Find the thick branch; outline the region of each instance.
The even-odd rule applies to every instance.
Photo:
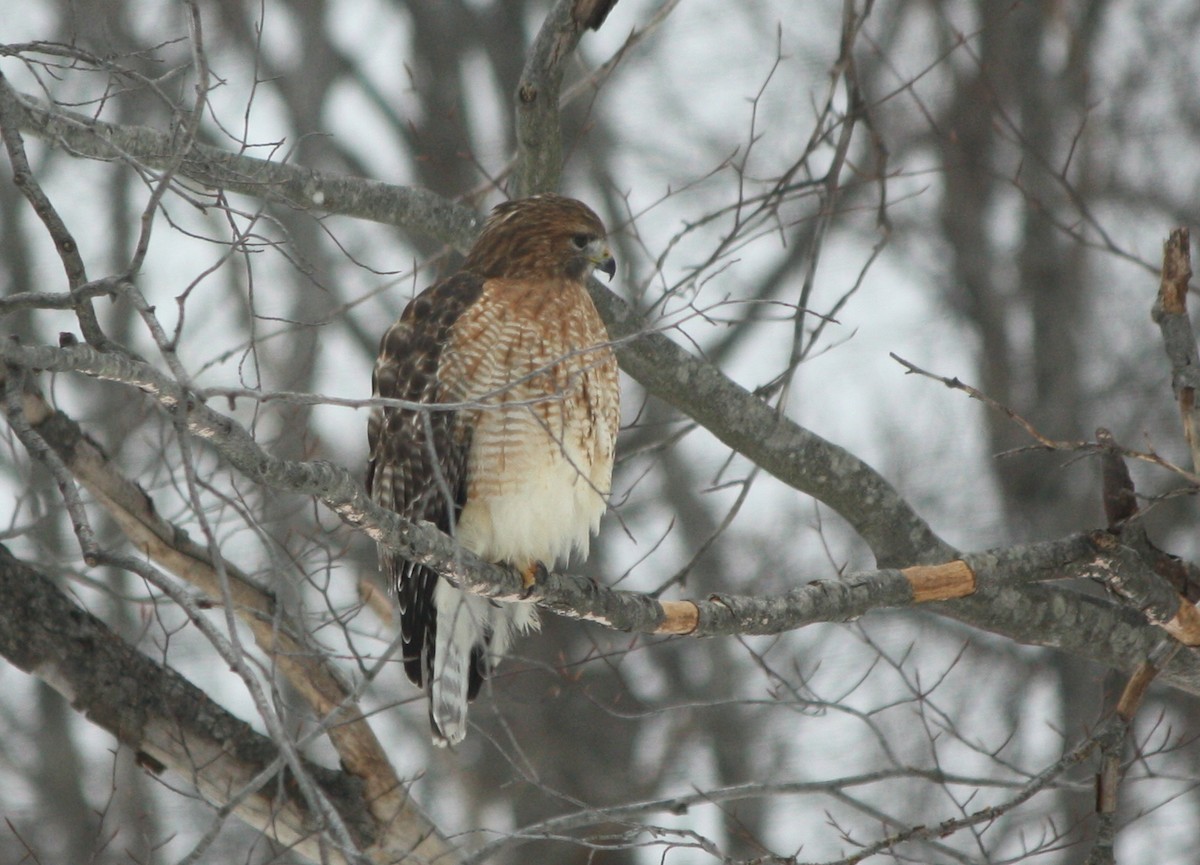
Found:
[[[276,744],[227,712],[179,675],[158,665],[122,641],[101,622],[73,603],[48,577],[20,562],[0,545],[0,651],[11,663],[50,684],[94,723],[137,752],[141,765],[156,775],[167,770],[188,781],[212,804],[225,807],[244,787],[250,790],[232,809],[238,817],[316,862],[333,851],[321,842],[319,822],[282,768]],[[351,776],[310,764],[306,770],[339,812],[359,844],[371,846],[376,828],[368,813],[361,786]]]
[[[12,89],[7,80],[0,74],[0,98],[11,99],[11,112],[21,131],[33,134],[78,156],[110,161],[124,161],[154,169],[176,168],[177,174],[211,189],[240,193],[262,199],[282,202],[298,209],[330,212],[408,228],[462,247],[475,235],[477,220],[471,211],[425,189],[396,186],[360,178],[326,174],[317,170],[235,154],[197,142],[190,145],[177,168],[174,163],[179,158],[177,142],[168,134],[144,126],[111,124],[54,106]]]
[[[603,589],[589,580],[571,575],[553,575],[530,597],[516,572],[480,560],[431,527],[411,524],[371,501],[358,481],[342,468],[326,462],[300,462],[269,456],[238,423],[206,406],[173,380],[147,363],[77,345],[58,348],[23,346],[10,342],[0,344],[0,359],[30,369],[78,372],[135,386],[157,399],[170,412],[181,412],[191,433],[211,443],[229,463],[255,481],[276,489],[317,496],[344,520],[412,560],[427,564],[467,589],[491,597],[510,600],[529,597],[563,614],[601,622],[618,630],[703,635],[739,633],[775,633],[819,620],[846,620],[875,607],[962,596],[975,590],[970,572],[964,575],[955,568],[917,568],[911,577],[900,571],[880,571],[866,581],[845,580],[802,587],[794,597],[767,599],[724,596],[714,601],[661,602],[637,593]]]
[[[426,856],[444,855],[449,849],[429,820],[416,809],[346,683],[318,647],[309,643],[302,629],[277,607],[273,596],[229,562],[213,563],[207,548],[192,541],[183,530],[162,519],[146,492],[122,475],[101,450],[64,413],[52,410],[37,392],[25,392],[23,402],[24,418],[56,452],[64,464],[104,507],[122,529],[129,541],[148,557],[219,601],[222,597],[220,571],[224,573],[237,614],[247,624],[258,644],[322,721],[344,769],[361,781],[377,836],[386,839],[392,848],[418,850]]]
[[[1190,236],[1188,229],[1184,227],[1173,231],[1164,246],[1163,266],[1159,291],[1151,315],[1159,326],[1167,354],[1172,366],[1172,383],[1182,418],[1185,436],[1191,452],[1193,471],[1200,473],[1200,405],[1197,401],[1197,394],[1200,390],[1200,361],[1198,357],[1196,338],[1187,311],[1188,284],[1191,277]]]
[[[575,14],[576,0],[559,0],[547,15],[529,53],[515,94],[518,153],[514,171],[515,197],[522,197],[538,193],[558,191],[562,165],[561,127],[559,109],[559,94],[563,73],[563,64],[577,46],[586,23],[578,20]]]
[[[1103,555],[1099,557],[1097,571],[1111,590],[1127,600],[1133,607],[1141,611],[1151,623],[1158,625],[1183,645],[1194,647],[1200,645],[1200,611],[1184,597],[1132,547],[1119,544],[1116,536],[1103,532],[1096,532],[1091,535],[1094,544]]]
[[[621,368],[653,394],[703,425],[718,439],[783,482],[831,507],[848,521],[869,546],[881,567],[940,562],[954,557],[957,551],[940,539],[885,478],[854,455],[793,422],[724,375],[719,369],[687,352],[661,333],[647,331],[644,323],[630,306],[592,279],[589,290],[614,340]]]

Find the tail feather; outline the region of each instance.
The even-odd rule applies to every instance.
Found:
[[[468,686],[472,652],[462,653],[452,646],[444,652],[440,650],[435,656],[435,670],[431,685],[429,705],[431,726],[434,744],[440,747],[454,746],[465,737],[467,726]],[[440,663],[444,655],[447,662]]]
[[[464,593],[439,578],[435,591],[435,604],[437,612],[436,641],[433,655],[432,674],[428,680],[430,716],[434,744],[443,747],[456,745],[466,736],[468,701],[476,696],[483,678],[497,659],[507,648],[514,633],[537,627],[536,611],[530,604],[496,603],[484,598]]]
[[[437,625],[432,677],[430,684],[430,714],[435,744],[442,746],[455,745],[463,739],[466,733],[468,699],[477,660],[488,640],[488,601],[483,598],[467,595],[439,579],[436,591]]]

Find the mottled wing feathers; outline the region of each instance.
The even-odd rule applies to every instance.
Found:
[[[366,486],[374,501],[408,519],[433,522],[441,531],[448,533],[466,501],[466,473],[470,439],[469,428],[455,422],[456,410],[438,410],[437,404],[453,401],[439,382],[438,373],[451,327],[483,291],[483,279],[468,272],[462,272],[420,293],[383,337],[373,376],[375,396],[431,405],[427,410],[386,407],[374,409],[368,428],[369,460]],[[406,675],[415,683],[423,686],[429,681],[437,617],[433,602],[437,573],[381,550],[381,560],[385,574],[396,589],[401,615],[402,652]],[[477,664],[472,676],[472,692],[477,691],[481,677]]]

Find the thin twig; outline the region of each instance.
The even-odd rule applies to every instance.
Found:
[[[101,350],[112,347],[110,342],[101,330],[89,297],[75,294],[89,282],[85,265],[74,237],[38,182],[29,163],[20,131],[20,103],[0,72],[0,131],[12,165],[14,183],[21,191],[45,227],[54,243],[65,272],[69,288],[76,299],[74,306],[84,339]]]
[[[1017,412],[957,378],[940,376],[923,369],[894,353],[888,353],[891,358],[906,368],[908,374],[916,374],[939,382],[951,389],[959,390],[1009,418],[1024,430],[1037,443],[1037,447],[1046,450],[1085,453],[1103,453],[1115,451],[1123,456],[1156,465],[1178,475],[1192,484],[1200,486],[1200,475],[1172,463],[1153,452],[1138,451],[1109,442],[1078,440],[1070,441],[1054,440],[1044,435],[1029,421]]]

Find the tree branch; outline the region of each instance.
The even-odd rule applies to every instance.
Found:
[[[1200,360],[1198,356],[1196,339],[1187,310],[1188,283],[1191,277],[1190,234],[1185,226],[1173,231],[1164,245],[1163,264],[1159,291],[1152,312],[1152,318],[1159,325],[1165,349],[1172,366],[1172,383],[1183,421],[1184,434],[1191,453],[1193,471],[1200,474],[1200,405],[1197,401],[1197,393],[1200,389]]]
[[[143,168],[162,170],[175,167],[177,174],[207,188],[245,194],[259,199],[284,203],[297,209],[335,213],[403,227],[464,249],[477,232],[477,220],[471,211],[429,191],[339,175],[234,153],[194,141],[181,156],[171,135],[144,126],[112,124],[51,105],[35,97],[20,93],[0,74],[0,100],[9,100],[10,115],[17,127],[75,155],[105,161],[124,161]]]
[[[343,768],[361,782],[367,806],[375,822],[374,834],[397,849],[421,849],[424,855],[445,855],[449,848],[410,797],[358,705],[355,694],[321,648],[309,642],[303,629],[278,607],[273,596],[229,562],[214,563],[206,546],[193,543],[184,530],[162,519],[149,496],[138,485],[124,477],[101,450],[66,414],[52,409],[37,391],[28,388],[23,395],[22,418],[53,450],[78,481],[88,489],[121,528],[131,543],[149,558],[219,601],[223,595],[220,582],[222,570],[236,614],[250,629],[258,646],[267,653],[295,690],[309,703],[338,753]]]
[[[863,579],[811,584],[785,600],[723,596],[705,601],[660,601],[638,593],[606,589],[575,575],[553,574],[530,595],[517,572],[479,559],[431,526],[411,524],[371,501],[359,481],[343,468],[329,463],[282,460],[265,453],[242,426],[207,406],[170,377],[146,363],[79,344],[59,348],[22,346],[10,341],[0,344],[0,359],[23,368],[81,373],[134,386],[153,396],[168,411],[181,414],[190,432],[212,444],[230,464],[253,480],[275,489],[316,496],[347,522],[406,557],[432,567],[468,590],[494,598],[535,600],[563,615],[596,621],[618,630],[699,635],[742,633],[776,633],[816,621],[844,621],[876,607],[937,600],[964,595],[974,590],[973,575],[956,566],[880,571]],[[160,556],[169,567],[188,573],[200,586],[220,597],[206,552],[196,544],[177,545],[178,533],[160,520],[142,491],[126,481],[112,478],[95,448],[86,445],[77,431],[56,432],[48,426],[88,485],[112,511],[137,546]],[[281,636],[271,629],[271,602],[234,570],[237,602],[257,629],[269,650]],[[71,422],[35,398],[27,398],[26,415],[39,424]],[[343,703],[328,705],[324,696],[307,689],[315,703],[333,711]],[[314,672],[301,669],[293,671],[299,679]]]
[[[22,109],[19,99],[0,73],[0,135],[3,139],[12,167],[14,184],[22,193],[49,233],[63,266],[68,285],[74,299],[73,305],[84,337],[91,343],[99,347],[107,347],[108,341],[100,328],[91,300],[88,296],[77,293],[88,281],[85,265],[77,243],[66,224],[45,194],[33,173],[25,152],[24,144],[16,118]]]
[[[580,0],[559,0],[546,16],[530,50],[515,94],[516,110],[516,127],[518,150],[514,174],[513,198],[558,190],[562,171],[561,123],[559,109],[559,94],[563,73],[563,64],[577,45],[588,22],[577,19],[575,9]]]
[[[788,485],[821,501],[847,520],[869,546],[881,567],[896,567],[920,562],[934,563],[953,558],[957,551],[938,537],[886,479],[854,455],[792,421],[724,375],[719,369],[687,352],[663,334],[651,331],[630,306],[594,279],[589,284],[590,293],[612,337],[621,368],[655,396],[697,421],[719,440]]]
[[[157,664],[121,640],[102,623],[72,602],[47,576],[22,563],[0,545],[0,635],[0,652],[14,665],[39,677],[69,700],[75,708],[137,753],[140,764],[155,775],[167,770],[192,783],[205,799],[219,807],[234,801],[233,814],[316,862],[334,851],[322,842],[320,817],[312,812],[285,770],[276,745],[209,699],[203,692],[171,670]],[[351,776],[306,763],[305,770],[337,810],[361,847],[372,847],[379,827],[370,818],[362,786]]]

